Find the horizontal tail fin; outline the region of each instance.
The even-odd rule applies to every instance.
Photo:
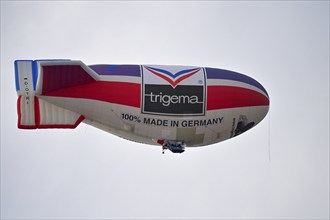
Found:
[[[69,61],[43,61],[19,60],[15,62],[15,72],[16,88],[18,96],[17,106],[18,116],[18,128],[23,129],[52,128],[76,128],[80,122],[84,120],[84,116],[79,114],[57,106],[38,98],[38,95],[45,91],[42,87],[44,80],[40,81],[40,77],[37,77],[43,75],[43,63],[46,66],[61,66],[65,62],[71,62]],[[75,82],[75,77],[65,77],[62,70],[63,77],[59,80],[57,79],[51,88],[56,88],[60,86],[69,86],[73,83],[81,83],[81,81]],[[51,80],[53,78],[48,78],[48,83],[52,83]],[[76,67],[78,62],[73,61]],[[38,91],[38,84],[41,89]],[[72,69],[78,69],[80,68],[74,67]],[[71,73],[66,72],[67,76]],[[82,77],[87,79],[88,77]]]
[[[17,104],[18,110],[18,128],[23,129],[51,128],[76,128],[80,123],[80,122],[84,120],[84,116],[57,106],[38,98],[35,96],[27,101],[26,97],[19,95]]]

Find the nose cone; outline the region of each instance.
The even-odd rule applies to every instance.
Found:
[[[250,97],[250,107],[246,115],[240,115],[235,131],[235,136],[236,136],[250,129],[262,121],[266,116],[269,110],[270,102],[269,96],[268,93],[264,87],[257,81],[251,78],[250,79],[250,85],[254,85],[251,88],[252,91],[253,89],[253,93]]]
[[[252,78],[246,75],[228,70],[209,68],[205,68],[208,81],[209,84],[208,89],[208,106],[207,104],[209,110],[227,108],[238,108],[242,107],[263,106],[269,106],[269,98],[268,94],[266,90],[259,82]]]
[[[244,78],[245,76],[247,82],[251,85],[250,89],[254,91],[254,94],[251,99],[252,101],[253,99],[257,100],[256,103],[251,105],[254,113],[253,115],[250,115],[250,120],[245,119],[241,118],[241,126],[244,125],[243,128],[243,132],[248,130],[256,125],[262,121],[266,116],[269,110],[270,101],[268,93],[264,87],[256,80],[250,77],[244,75]]]
[[[269,95],[265,88],[256,80],[248,76],[238,73],[237,72],[236,79],[238,81],[243,82],[242,87],[249,89],[250,93],[248,98],[247,101],[249,102],[248,106],[250,106],[254,109],[255,113],[255,122],[256,124],[260,122],[267,114],[269,109],[270,104],[270,100]]]
[[[257,84],[257,88],[260,88],[261,91],[259,91],[263,97],[264,101],[262,105],[259,106],[260,110],[259,122],[266,116],[269,110],[270,104],[270,100],[269,95],[265,88],[258,82],[255,80],[254,79],[256,86]]]
[[[230,109],[231,114],[235,120],[232,124],[238,125],[238,133],[246,131],[261,121],[268,113],[270,101],[268,93],[264,87],[256,80],[246,75],[233,71],[221,69],[205,68],[209,85],[207,89],[207,110],[213,110]],[[240,119],[241,123],[238,124]]]
[[[266,116],[269,110],[269,99],[268,95],[263,95],[262,100],[263,98],[263,104],[261,105],[255,106],[251,106],[247,108],[243,108],[239,115],[237,119],[236,127],[234,131],[234,136],[237,136],[247,131],[252,128],[263,120]]]

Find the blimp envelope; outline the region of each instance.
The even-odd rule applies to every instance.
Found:
[[[105,64],[88,66],[80,61],[62,60],[16,60],[15,65],[16,88],[18,96],[18,127],[22,129],[61,128],[74,128],[83,122],[124,138],[130,140],[146,144],[159,145],[176,153],[182,153],[185,147],[194,147],[212,144],[231,138],[245,132],[260,122],[267,114],[269,107],[269,95],[262,85],[252,78],[242,74],[227,70],[192,66],[148,65],[111,65]]]

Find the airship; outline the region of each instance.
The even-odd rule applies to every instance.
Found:
[[[17,106],[19,129],[55,129],[75,128],[82,122],[128,140],[150,145],[155,145],[161,147],[162,151],[169,150],[175,153],[183,153],[186,148],[190,148],[211,145],[240,135],[258,124],[268,113],[270,101],[268,93],[261,84],[249,76],[232,71],[217,68],[190,66],[168,65],[115,65],[109,64],[87,65],[78,60],[17,60],[14,62],[15,72],[16,90],[18,95]]]

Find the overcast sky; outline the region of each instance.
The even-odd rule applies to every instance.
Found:
[[[170,2],[141,2],[35,1],[1,1],[1,218],[65,218],[218,218],[272,218],[329,219],[329,1],[296,1],[200,2],[196,1]],[[161,148],[130,142],[84,124],[73,130],[17,130],[17,112],[13,62],[17,59],[41,59],[45,58],[67,58],[82,61],[86,64],[175,64],[223,68],[247,74],[260,82],[270,94],[271,108],[267,117],[253,129],[242,135],[224,142],[201,148],[187,149],[185,153],[178,155],[168,152],[162,156]]]

